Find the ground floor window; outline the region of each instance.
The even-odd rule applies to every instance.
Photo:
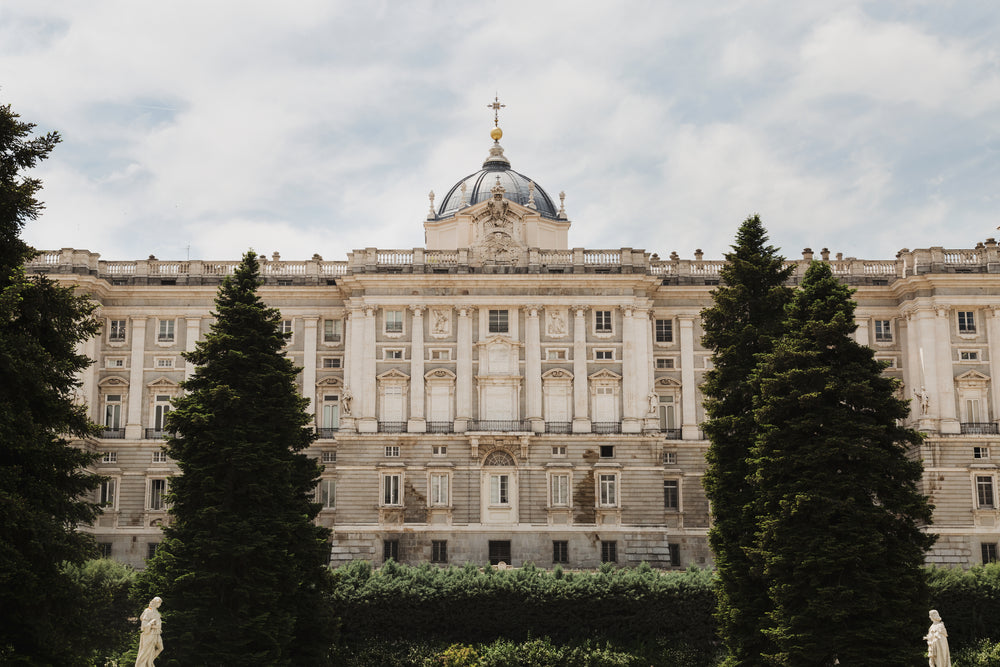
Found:
[[[437,563],[445,563],[448,561],[447,548],[447,540],[432,540],[432,550],[431,561]]]
[[[668,544],[669,549],[670,565],[673,567],[681,567],[680,544]]]
[[[100,558],[111,558],[112,552],[112,543],[108,542],[98,542],[99,554]]]
[[[497,565],[501,562],[511,565],[511,542],[508,540],[491,540],[489,543],[489,559],[491,565]]]
[[[995,543],[981,543],[981,549],[982,561],[984,564],[997,562],[998,558],[998,545]]]
[[[147,544],[147,559],[152,559],[156,553],[159,543],[157,542],[152,542]]]
[[[601,561],[604,563],[617,563],[617,541],[601,541]]]
[[[399,540],[383,540],[383,562],[387,561],[391,559],[395,561],[399,562]]]
[[[566,564],[569,562],[568,555],[568,541],[553,541],[553,564]]]

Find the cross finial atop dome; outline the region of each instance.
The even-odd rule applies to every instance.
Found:
[[[498,117],[499,109],[504,108],[506,105],[499,102],[497,95],[493,103],[488,104],[488,108],[494,109],[494,120],[495,126],[493,130],[491,130],[490,135],[498,145],[499,140],[502,136],[502,131],[499,127],[498,122]]]

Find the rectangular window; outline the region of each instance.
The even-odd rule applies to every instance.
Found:
[[[601,541],[601,563],[617,563],[617,541]]]
[[[551,476],[551,491],[550,498],[552,506],[569,506],[570,474],[557,474]]]
[[[568,555],[568,541],[562,540],[553,541],[553,564],[566,564],[569,562]]]
[[[400,446],[385,446],[385,457],[400,457]]]
[[[172,408],[169,395],[156,395],[155,400],[153,414],[154,419],[153,424],[154,432],[161,433],[166,430],[166,418]]]
[[[104,425],[106,429],[121,429],[122,395],[109,395],[105,396],[105,414]]]
[[[977,500],[979,509],[995,509],[994,494],[994,489],[993,478],[990,476],[977,476],[976,480]]]
[[[147,560],[152,559],[155,555],[157,551],[159,544],[158,542],[152,542],[147,544]]]
[[[383,540],[383,561],[393,560],[399,562],[399,540]]]
[[[664,465],[672,465],[676,464],[676,452],[668,452],[663,452],[662,460]]]
[[[681,555],[680,544],[670,543],[668,545],[670,557],[670,565],[673,567],[681,567]]]
[[[338,369],[342,367],[342,357],[324,357],[322,361],[322,367],[330,369]]]
[[[149,482],[149,488],[147,509],[152,510],[162,510],[166,508],[165,499],[164,497],[167,489],[167,479],[151,479]]]
[[[449,474],[430,474],[430,504],[433,506],[448,506],[450,503],[449,488]]]
[[[338,319],[334,320],[326,319],[323,324],[323,341],[326,343],[338,343],[342,341],[343,327],[343,321]]]
[[[403,311],[397,310],[385,311],[385,333],[403,333]]]
[[[489,319],[488,326],[489,333],[508,333],[508,310],[494,310],[490,309],[488,315]]]
[[[614,458],[614,445],[601,445],[599,449],[601,458]]]
[[[328,450],[322,452],[321,461],[325,464],[329,464],[336,463],[337,459],[337,452]]]
[[[981,543],[981,549],[982,563],[984,564],[997,562],[998,558],[997,547],[997,543]]]
[[[99,552],[99,557],[102,558],[107,559],[112,557],[112,543],[108,542],[98,542]]]
[[[567,350],[563,349],[549,349],[546,353],[547,360],[552,361],[565,361],[567,358]]]
[[[399,360],[403,359],[403,349],[384,349],[384,360]]]
[[[668,369],[673,369],[675,366],[673,358],[659,357],[655,359],[656,368],[663,370]]]
[[[552,456],[566,456],[567,449],[565,445],[557,445],[552,447]]]
[[[666,510],[676,511],[679,510],[679,484],[678,480],[664,480],[663,484],[664,506]]]
[[[668,319],[655,319],[655,341],[659,343],[669,343],[673,342],[673,335],[672,320]]]
[[[875,336],[875,342],[891,342],[893,339],[891,325],[891,320],[874,320]]]
[[[321,428],[335,430],[339,429],[339,415],[340,411],[339,402],[339,395],[324,395],[321,413]],[[331,432],[321,433],[323,437],[332,437]]]
[[[973,447],[973,453],[974,459],[990,459],[990,454],[989,447]]]
[[[430,352],[430,359],[436,361],[445,361],[450,360],[450,349],[431,349]]]
[[[448,563],[447,546],[447,540],[432,540],[432,545],[431,562],[438,563]]]
[[[126,338],[127,324],[127,320],[109,320],[108,337],[109,342],[118,343],[125,342]]]
[[[978,351],[961,350],[959,353],[960,357],[960,361],[966,362],[975,361],[979,361],[979,356]]]
[[[110,357],[105,359],[105,364],[106,368],[125,368],[125,358],[121,357]]]
[[[318,491],[318,501],[321,505],[323,509],[335,509],[336,480],[330,479],[322,479],[319,484]]]
[[[102,463],[109,464],[117,463],[117,452],[104,452],[102,459]]]
[[[113,507],[115,503],[116,491],[117,484],[115,479],[108,479],[101,482],[100,489],[100,505],[107,507]]]
[[[595,351],[595,361],[614,361],[614,349],[599,349]]]
[[[497,565],[501,562],[511,565],[511,542],[508,540],[490,540],[488,544],[489,559],[491,565]]]
[[[155,358],[155,364],[156,368],[174,368],[174,358]]]
[[[432,445],[432,454],[435,456],[445,456],[447,453],[447,446],[443,445]]]
[[[610,333],[613,331],[612,326],[612,312],[608,310],[595,310],[594,315],[595,333]]]
[[[152,455],[152,463],[167,463],[167,453],[164,451],[155,451]]]
[[[388,506],[397,506],[401,504],[401,475],[397,474],[383,475],[383,505]]]
[[[617,506],[617,491],[616,487],[617,481],[617,476],[613,474],[601,474],[599,477],[599,495],[600,505],[604,507],[613,507]]]
[[[490,476],[490,501],[491,505],[509,505],[509,475],[504,474]]]
[[[972,334],[976,334],[976,327],[974,313],[973,311],[958,311],[958,329],[959,333]]]
[[[157,340],[162,343],[173,342],[175,337],[174,330],[175,324],[174,320],[160,320],[158,327],[158,335]]]
[[[292,334],[293,330],[293,321],[289,319],[290,320],[282,320],[281,325],[281,333],[284,335],[288,334]]]

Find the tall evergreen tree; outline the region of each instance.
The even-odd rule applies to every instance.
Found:
[[[783,267],[784,260],[770,244],[760,218],[755,214],[744,221],[739,229],[733,251],[725,256],[727,263],[720,272],[724,284],[713,292],[714,305],[702,312],[703,344],[713,351],[713,369],[707,372],[703,390],[708,419],[702,427],[710,441],[704,485],[712,507],[713,521],[709,536],[719,578],[717,615],[720,635],[727,649],[726,665],[756,665],[771,646],[761,630],[768,608],[767,589],[759,570],[755,570],[748,554],[756,533],[752,505],[754,493],[749,480],[747,459],[757,431],[752,412],[754,389],[750,379],[760,354],[770,351],[780,332],[784,309],[792,291],[784,285],[792,269]]]
[[[62,562],[79,563],[96,551],[92,538],[75,530],[78,524],[91,524],[99,511],[86,497],[100,481],[84,470],[96,457],[69,444],[66,436],[85,437],[96,433],[84,406],[73,402],[78,374],[92,362],[76,351],[79,344],[96,334],[100,325],[91,315],[95,306],[87,299],[42,277],[26,277],[23,264],[37,253],[19,237],[24,224],[36,218],[44,206],[36,198],[41,182],[22,173],[46,158],[60,140],[57,132],[32,137],[34,125],[20,121],[9,105],[0,106],[0,663],[80,665],[85,624],[78,616],[78,587],[62,570]]]
[[[788,308],[783,336],[761,362],[756,378],[759,388],[755,414],[760,432],[751,463],[757,492],[758,530],[756,554],[763,566],[773,607],[767,632],[778,648],[769,655],[775,665],[833,665],[909,666],[922,663],[921,635],[926,622],[927,592],[922,566],[924,555],[935,539],[918,528],[931,522],[931,506],[917,488],[923,466],[906,455],[922,439],[916,431],[900,426],[910,407],[894,394],[899,382],[882,375],[883,365],[874,358],[873,351],[853,340],[855,307],[850,289],[836,281],[827,263],[813,262]]]
[[[171,524],[164,530],[165,538],[145,573],[145,591],[163,597],[165,664],[194,665],[323,665],[331,640],[324,596],[329,581],[327,568],[329,531],[312,523],[320,508],[312,499],[321,467],[301,452],[315,438],[294,380],[298,371],[282,351],[287,336],[280,332],[281,313],[265,306],[257,294],[261,281],[256,255],[251,251],[219,290],[211,331],[185,358],[198,365],[192,377],[183,384],[186,395],[176,400],[167,425],[177,434],[168,441],[168,452],[183,473],[171,481]]]

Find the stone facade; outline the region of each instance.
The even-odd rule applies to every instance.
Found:
[[[333,529],[331,562],[392,557],[403,562],[497,562],[593,568],[603,560],[668,568],[712,564],[706,540],[710,511],[701,483],[708,444],[698,427],[704,418],[699,387],[712,355],[701,346],[700,311],[710,303],[721,260],[662,258],[641,250],[568,248],[566,213],[535,209],[532,182],[526,203],[508,199],[498,184],[489,197],[467,204],[464,188],[456,211],[427,215],[427,248],[354,250],[345,261],[261,259],[264,302],[280,309],[292,334],[286,353],[303,369],[299,377],[319,434],[311,452],[326,465],[317,497],[324,505],[318,520]],[[971,250],[902,250],[894,260],[860,260],[820,254],[856,292],[859,341],[874,348],[913,403],[912,424],[928,435],[916,455],[925,462],[924,489],[936,506],[934,531],[942,536],[928,560],[965,567],[996,556],[1000,533],[996,457],[1000,457],[1000,399],[990,380],[1000,373],[1000,260],[996,242],[989,240]],[[110,478],[100,493],[107,510],[92,529],[107,554],[140,567],[160,538],[160,526],[169,518],[160,496],[178,469],[161,451],[163,416],[191,368],[179,355],[206,333],[216,289],[237,261],[106,261],[86,250],[45,251],[29,268],[94,296],[106,325],[103,334],[84,346],[96,363],[84,373],[81,396],[105,431],[80,445],[105,455],[94,471]],[[798,283],[814,254],[805,250],[792,282]]]

